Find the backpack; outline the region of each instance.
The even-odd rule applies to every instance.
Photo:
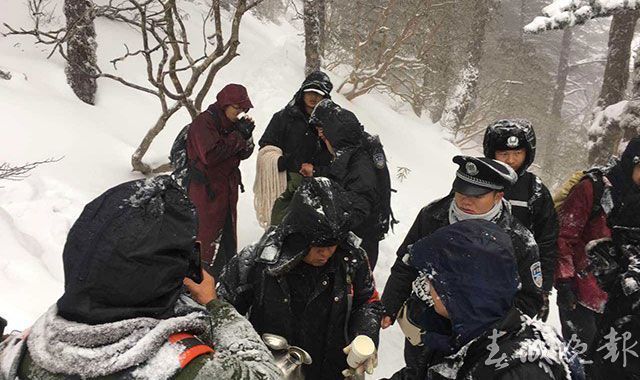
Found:
[[[604,172],[599,169],[591,169],[587,171],[578,171],[573,173],[562,185],[557,192],[554,193],[553,200],[556,211],[560,212],[562,205],[574,187],[583,180],[591,180],[593,185],[593,204],[589,219],[590,220],[597,216],[602,209],[602,200],[605,188],[604,179]]]
[[[364,131],[362,144],[364,148],[370,155],[373,162],[376,175],[376,193],[379,201],[372,213],[375,215],[375,223],[373,227],[379,240],[384,239],[385,234],[391,229],[393,232],[393,226],[398,223],[394,216],[391,206],[391,193],[397,191],[391,188],[391,178],[388,167],[386,163],[386,155],[378,135],[371,135]]]
[[[188,158],[187,150],[188,136],[191,123],[183,127],[175,139],[170,150],[169,160],[173,168],[173,175],[177,182],[187,191],[192,180],[205,185],[210,198],[212,199],[216,196],[210,188],[208,179],[205,172],[198,169],[195,161]],[[216,123],[219,124],[219,118],[217,114],[209,110],[204,111],[211,115]]]

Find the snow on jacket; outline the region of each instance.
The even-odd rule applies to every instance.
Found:
[[[527,317],[512,305],[519,286],[517,267],[511,236],[497,224],[484,220],[469,220],[455,223],[441,228],[411,246],[409,263],[428,278],[446,310],[450,321],[449,328],[444,331],[426,333],[425,347],[432,356],[427,359],[427,379],[509,379],[513,378],[556,379],[568,378],[570,372],[568,359],[561,340],[551,327]],[[423,328],[430,330],[429,324],[423,324]]]
[[[453,199],[453,193],[443,198],[433,202],[421,210],[398,250],[396,260],[391,269],[391,271],[381,298],[385,308],[385,314],[394,319],[406,299],[410,296],[412,289],[412,282],[417,278],[418,274],[416,270],[402,260],[408,253],[408,247],[420,239],[449,224],[449,208]],[[496,223],[511,236],[518,267],[518,272],[522,286],[515,299],[515,305],[524,313],[531,316],[536,315],[542,305],[541,285],[535,278],[540,267],[538,248],[533,235],[512,216],[509,211],[503,211]]]
[[[227,264],[219,281],[218,294],[233,305],[241,314],[246,314],[258,333],[273,333],[285,337],[291,344],[300,346],[311,354],[313,362],[310,367],[305,367],[306,379],[342,379],[340,372],[347,368],[346,357],[342,350],[355,337],[362,334],[370,336],[377,344],[382,310],[366,254],[359,246],[359,239],[348,231],[349,203],[340,186],[325,178],[306,178],[299,186],[281,224],[268,230],[257,244],[246,247]],[[322,267],[313,267],[303,262],[310,246],[327,246],[338,245],[332,257]]]
[[[560,231],[558,239],[558,258],[555,277],[556,281],[563,281],[570,282],[579,303],[588,308],[599,313],[603,313],[607,300],[607,294],[600,287],[593,273],[587,268],[589,264],[586,252],[586,247],[590,242],[611,237],[611,231],[606,223],[610,214],[620,207],[622,200],[631,195],[640,193],[640,189],[632,180],[632,175],[634,168],[640,160],[640,137],[636,137],[629,142],[620,160],[612,160],[608,166],[589,171],[587,175],[576,185],[572,189],[563,203],[558,213],[560,225]],[[597,185],[603,188],[600,195],[600,199],[595,199],[595,192],[594,187],[595,181],[602,181]],[[598,202],[597,213],[593,216],[594,202]]]
[[[523,315],[517,308],[513,308],[505,317],[480,336],[468,343],[453,354],[430,366],[427,371],[427,379],[432,380],[462,379],[469,380],[495,379],[499,380],[548,379],[558,380],[562,379],[571,380],[584,379],[583,369],[572,352],[565,349],[565,344],[553,329],[542,321]],[[497,333],[497,339],[491,336]]]
[[[376,171],[370,154],[362,145],[364,129],[355,115],[351,112],[337,105],[329,99],[325,99],[316,106],[310,118],[310,123],[323,129],[323,133],[335,151],[335,157],[328,166],[315,168],[315,176],[325,176],[335,181],[344,188],[351,203],[351,216],[350,229],[362,239],[369,239],[375,230],[371,228],[377,221],[373,211],[377,209],[379,201],[376,189]]]
[[[279,147],[283,152],[283,157],[279,165],[280,171],[298,173],[303,163],[310,163],[314,165],[325,165],[329,162],[330,157],[316,131],[308,122],[309,117],[304,109],[303,90],[309,86],[321,81],[330,92],[332,85],[325,73],[315,72],[307,76],[291,101],[281,110],[274,114],[258,143],[261,148],[270,145]]]
[[[594,200],[594,185],[592,179],[583,179],[572,189],[559,210],[560,233],[558,239],[558,258],[555,278],[556,282],[567,281],[571,283],[579,303],[596,312],[602,313],[607,301],[607,295],[598,284],[594,275],[587,268],[589,264],[586,252],[586,247],[589,242],[604,238],[610,238],[611,232],[607,224],[606,209],[602,209],[592,218],[592,212]],[[610,186],[609,183],[605,188],[605,194]]]
[[[382,310],[365,252],[355,244],[358,239],[353,235],[339,246],[331,259],[312,276],[306,276],[311,280],[309,284],[311,297],[306,300],[297,299],[301,290],[292,286],[300,286],[301,281],[296,280],[304,270],[305,263],[301,262],[308,250],[293,246],[282,240],[277,230],[269,230],[259,243],[245,248],[228,263],[221,277],[218,294],[233,305],[242,314],[248,313],[248,318],[258,333],[273,333],[284,337],[293,345],[297,345],[310,352],[313,362],[309,368],[305,367],[305,379],[342,379],[340,372],[347,368],[346,357],[342,350],[355,336],[363,334],[372,338],[377,346]],[[266,257],[278,251],[276,262],[270,262]],[[349,308],[349,297],[353,297],[352,304]],[[303,309],[297,316],[295,309]],[[301,308],[295,305],[304,304]]]
[[[483,142],[483,150],[486,157],[494,159],[499,146],[504,150],[508,138],[515,137],[519,147],[525,149],[526,153],[525,160],[517,172],[519,181],[505,191],[504,198],[510,202],[512,213],[516,219],[532,232],[538,245],[543,277],[543,289],[547,292],[551,291],[553,285],[557,254],[558,221],[551,194],[539,177],[527,170],[533,164],[536,154],[536,136],[533,127],[529,121],[521,119],[504,119],[491,124],[486,130]]]
[[[184,295],[176,305],[176,316],[168,319],[136,318],[115,322],[93,325],[71,322],[57,315],[57,308],[53,305],[27,332],[14,334],[0,345],[0,379],[62,379],[72,376],[95,379],[122,378],[160,380],[169,378],[180,379],[278,379],[282,377],[271,354],[247,321],[228,304],[214,299],[204,309]],[[180,343],[171,343],[168,339],[170,335],[182,332],[195,334],[206,344],[213,348],[215,352],[199,356],[181,369],[181,355],[185,349]]]
[[[559,231],[558,218],[551,195],[548,189],[536,175],[527,171],[520,173],[517,183],[506,191],[504,197],[510,202],[512,215],[532,232],[538,245],[543,278],[543,290],[550,292],[553,285],[557,258],[557,239]]]
[[[637,346],[631,347],[640,335],[640,255],[640,194],[635,194],[622,202],[622,207],[610,217],[609,224],[612,228],[612,241],[601,241],[590,253],[591,266],[600,286],[607,292],[609,297],[594,340],[595,348],[588,359],[595,362],[588,367],[592,379],[633,378],[640,378],[640,359],[632,353],[638,353]],[[611,354],[616,348],[621,356],[616,358]],[[624,352],[624,346],[631,350]],[[612,340],[618,343],[611,345]]]
[[[229,105],[249,101],[245,90],[244,97],[237,94],[233,87],[226,86],[218,95],[218,101],[194,119],[189,130],[187,140],[187,153],[190,160],[195,160],[195,168],[205,176],[204,181],[194,179],[190,181],[189,190],[189,197],[196,207],[199,221],[197,238],[202,244],[203,261],[211,262],[215,253],[215,242],[222,232],[227,216],[231,214],[233,229],[232,233],[235,240],[236,233],[238,189],[241,184],[241,176],[239,167],[240,161],[249,157],[253,150],[253,145],[244,140],[231,121],[225,116],[224,108]]]

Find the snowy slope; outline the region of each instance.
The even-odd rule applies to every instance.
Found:
[[[159,108],[153,96],[132,90],[108,80],[100,80],[96,106],[86,105],[77,99],[65,82],[63,61],[56,57],[45,60],[48,51],[34,45],[29,38],[0,38],[0,69],[12,72],[13,78],[9,81],[0,80],[0,161],[16,164],[52,157],[64,157],[61,161],[37,168],[28,179],[18,182],[0,182],[0,240],[3,248],[0,252],[0,315],[9,320],[9,329],[25,329],[62,294],[64,280],[61,256],[67,232],[86,203],[113,185],[140,177],[130,169],[130,155],[157,116]],[[355,112],[370,133],[379,134],[387,151],[392,174],[400,167],[409,167],[411,172],[405,181],[394,180],[393,187],[398,190],[392,200],[397,219],[401,221],[395,232],[382,242],[379,263],[375,273],[379,291],[383,288],[397,248],[420,208],[449,190],[454,170],[451,158],[458,150],[444,140],[439,128],[410,114],[400,114],[392,109],[393,102],[380,94],[370,94],[349,102],[339,95],[333,97],[337,103]],[[256,108],[250,112],[257,121],[256,136],[261,135],[272,114],[286,104],[303,79],[304,51],[299,26],[284,22],[280,25],[265,23],[248,14],[242,21],[240,55],[217,75],[209,100],[213,101],[216,91],[229,82],[243,83],[247,88]],[[260,237],[261,231],[255,218],[251,191],[255,170],[255,154],[241,165],[247,192],[240,196],[238,228],[241,247]],[[123,53],[122,41],[128,41],[132,50],[138,37],[133,29],[105,20],[98,20],[97,27],[100,63],[106,68],[109,60]],[[374,377],[388,376],[402,366],[402,334],[395,326],[383,332],[380,353],[380,366]],[[147,162],[160,163],[165,160],[173,138],[189,118],[185,112],[175,117],[156,140],[146,158]],[[21,1],[0,0],[0,21],[17,26],[28,25],[28,19]],[[144,84],[144,75],[139,64],[119,65],[120,74]],[[198,29],[201,11],[196,2],[188,4],[190,28]],[[342,79],[332,74],[335,84]]]

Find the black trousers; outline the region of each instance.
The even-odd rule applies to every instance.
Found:
[[[224,267],[237,252],[237,244],[235,236],[231,214],[228,212],[222,232],[217,240],[219,240],[213,263],[203,263],[203,268],[217,280],[224,268]]]
[[[575,338],[579,339],[579,343],[583,343],[587,345],[587,350],[579,355],[583,358],[586,358],[594,347],[593,346],[598,325],[602,315],[579,304],[576,304],[576,308],[571,310],[559,307],[559,311],[563,338],[568,344],[574,334],[576,336],[570,344],[580,351],[585,351],[575,346]]]
[[[371,269],[372,273],[377,262],[379,250],[379,240],[375,237],[364,237],[361,243],[361,247],[366,251]]]

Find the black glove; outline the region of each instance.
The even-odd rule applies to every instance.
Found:
[[[251,138],[253,130],[255,129],[255,123],[247,118],[244,118],[239,120],[236,124],[237,129],[241,135],[245,140],[249,140]]]
[[[277,167],[278,165],[278,171],[281,172],[286,170],[287,168],[287,164],[285,156],[283,155],[278,158]]]
[[[604,290],[609,292],[616,283],[619,275],[620,269],[618,262],[620,258],[614,245],[610,239],[591,242],[586,246],[586,251],[589,262],[586,270],[594,274],[599,284]]]
[[[557,294],[557,301],[558,307],[567,310],[572,310],[576,308],[577,299],[573,290],[570,282],[564,281],[556,284]]]
[[[543,298],[543,304],[537,314],[538,318],[545,322],[546,322],[547,319],[549,314],[549,294],[548,292],[544,292],[542,296]]]

